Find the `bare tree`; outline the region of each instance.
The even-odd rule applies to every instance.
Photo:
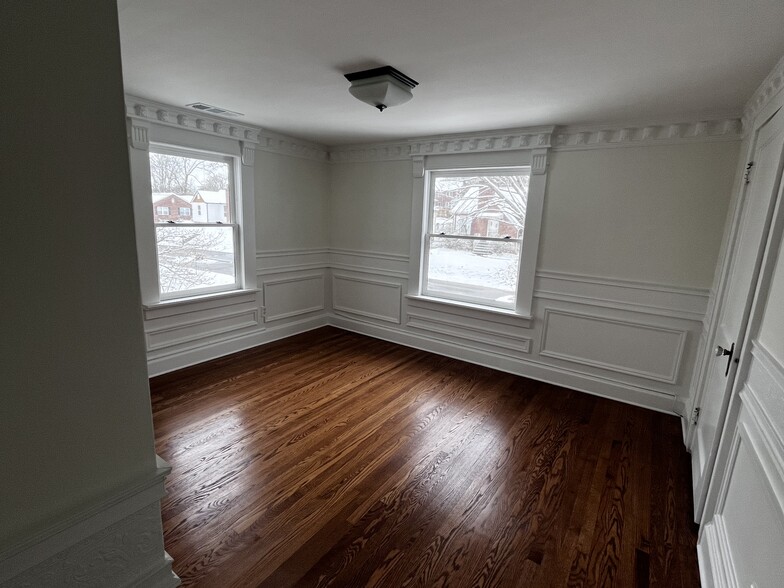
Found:
[[[203,227],[169,226],[156,228],[160,289],[164,293],[206,287],[216,284],[216,275],[223,272],[216,271],[213,264],[222,254],[226,254],[224,229],[207,229]]]
[[[517,227],[520,233],[524,229],[528,195],[529,175],[505,175],[503,176],[481,176],[468,178],[460,189],[460,200],[473,199],[477,203],[471,207],[470,217],[476,218],[487,212],[497,212],[501,214],[505,221]]]
[[[194,194],[198,189],[217,190],[228,188],[228,176],[226,163],[150,152],[150,169],[152,188],[152,192],[171,192],[179,195]]]

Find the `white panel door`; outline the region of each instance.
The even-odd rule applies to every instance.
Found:
[[[692,448],[692,455],[699,456],[693,465],[695,513],[700,513],[704,505],[707,488],[718,448],[718,442],[734,380],[742,340],[747,326],[750,309],[769,228],[771,215],[782,172],[782,150],[784,146],[784,112],[780,110],[758,129],[750,186],[746,192],[727,282],[726,292],[712,346],[715,350],[709,369],[700,404],[700,413],[694,442],[699,445]]]

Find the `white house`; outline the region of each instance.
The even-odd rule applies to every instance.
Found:
[[[227,191],[225,189],[217,191],[198,190],[194,195],[191,200],[193,215],[193,222],[199,222],[210,223],[219,222],[223,223],[227,222]]]

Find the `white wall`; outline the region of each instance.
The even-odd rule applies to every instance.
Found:
[[[324,248],[328,246],[328,192],[329,188],[328,163],[257,150],[254,169],[255,175],[257,248],[259,252],[305,248]]]
[[[140,294],[136,260],[129,170],[123,114],[123,94],[116,3],[96,1],[73,4],[12,2],[3,6],[14,14],[3,25],[3,171],[3,191],[15,195],[3,204],[8,223],[1,233],[3,309],[0,320],[2,407],[0,423],[0,584],[6,575],[39,563],[42,555],[85,538],[71,533],[74,521],[90,526],[89,515],[103,501],[121,501],[136,484],[154,479],[157,473],[140,307]],[[159,508],[154,496],[149,513],[135,531],[146,534],[147,550],[164,562]],[[101,545],[90,545],[64,559],[64,565],[84,566],[85,582],[98,582],[87,566],[102,567]],[[64,580],[52,566],[47,584]],[[44,578],[25,576],[30,585],[42,585]],[[54,538],[58,545],[45,547],[37,541]],[[31,546],[39,550],[37,559],[22,549]],[[113,583],[110,575],[103,574],[104,586]],[[106,549],[121,558],[123,549]],[[133,544],[138,538],[132,533],[125,538]],[[139,562],[129,555],[127,563],[134,566]],[[108,514],[104,524],[115,522]]]
[[[709,288],[712,282],[738,156],[738,142],[670,145],[620,149],[604,149],[552,153],[541,241],[539,269],[619,278],[688,287]]]
[[[410,240],[411,218],[412,174],[410,161],[381,161],[377,162],[336,164],[330,168],[331,176],[329,210],[330,247],[338,249],[373,251],[408,255]]]

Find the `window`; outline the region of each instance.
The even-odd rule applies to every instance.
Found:
[[[509,169],[473,169],[430,172],[427,199],[427,217],[424,238],[422,293],[428,296],[509,309],[515,308],[530,175],[530,168]]]
[[[161,193],[167,193],[172,202],[181,202],[184,206],[178,206],[179,216],[188,220],[171,220],[155,219],[155,236],[158,280],[160,299],[168,299],[236,289],[240,287],[239,266],[239,225],[236,221],[234,199],[234,178],[235,158],[158,146],[151,146],[149,156],[151,189],[153,200],[159,198]],[[197,206],[197,215],[191,215],[191,209],[187,205],[197,200],[203,204]],[[156,206],[158,216],[169,215],[169,207]]]
[[[534,286],[546,181],[549,137],[543,134],[532,149],[491,149],[485,152],[462,152],[462,143],[452,152],[412,157],[413,187],[412,225],[408,297],[419,312],[437,311],[440,304],[462,307],[473,316],[483,312],[499,313],[521,324],[531,324]]]

